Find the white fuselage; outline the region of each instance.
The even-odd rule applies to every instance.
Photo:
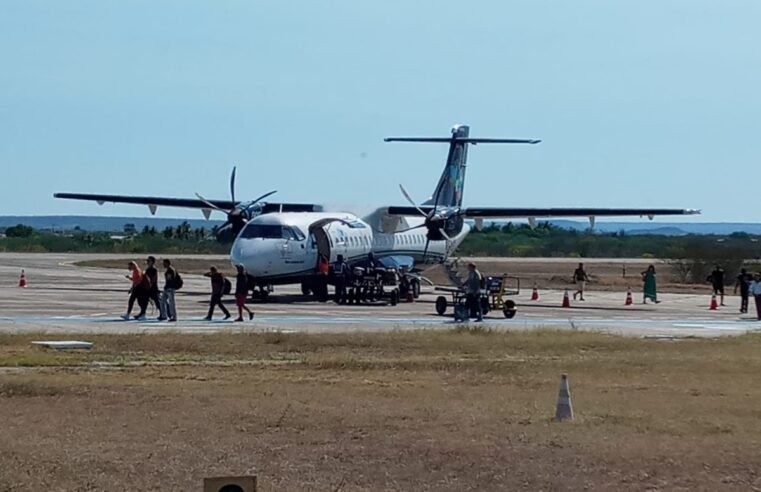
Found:
[[[258,285],[272,285],[306,282],[314,275],[320,251],[325,253],[332,265],[339,254],[350,264],[364,261],[371,251],[378,260],[395,256],[409,258],[416,263],[437,263],[448,256],[447,247],[452,251],[460,244],[470,230],[468,225],[450,241],[431,241],[426,252],[426,231],[425,227],[394,233],[384,233],[373,229],[369,223],[350,213],[273,213],[261,215],[250,221],[238,235],[231,249],[231,260],[233,264],[243,264]]]

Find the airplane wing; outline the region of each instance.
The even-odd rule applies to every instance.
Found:
[[[688,209],[643,208],[518,208],[470,207],[461,209],[461,214],[466,218],[540,218],[563,217],[607,217],[630,216],[652,217],[663,215],[692,215],[699,214],[700,210]],[[420,209],[427,214],[434,208],[429,206],[421,206],[419,211],[416,207],[393,206],[388,208],[388,214],[404,216],[420,216]]]
[[[699,214],[700,210],[686,209],[646,208],[531,208],[500,208],[478,207],[464,208],[463,213],[466,218],[523,218],[527,217],[536,218],[565,217],[607,217],[630,216],[651,217],[663,215],[692,215]]]
[[[55,193],[53,198],[94,201],[101,205],[105,203],[119,203],[147,205],[153,214],[158,206],[189,208],[204,210],[209,210],[209,203],[224,210],[232,210],[238,203],[228,200],[211,200],[207,203],[198,199],[175,198],[159,197],[91,194],[73,193]],[[319,206],[312,204],[280,203],[272,203],[268,202],[263,204],[263,213],[280,212],[307,212],[318,211]]]

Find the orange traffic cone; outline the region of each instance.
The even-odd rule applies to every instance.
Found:
[[[25,276],[25,272],[22,268],[21,274],[19,280],[18,286],[21,288],[26,288],[27,286],[27,280]]]
[[[409,288],[406,297],[406,302],[410,303],[414,302],[414,294],[411,288]]]
[[[536,284],[534,284],[534,285],[531,297],[531,301],[538,301],[539,299],[539,295]]]
[[[718,309],[718,305],[717,301],[716,296],[717,295],[713,294],[711,300],[710,306],[710,310],[716,310]]]
[[[562,305],[563,308],[567,308],[571,307],[570,304],[568,289],[565,289]]]
[[[631,288],[628,288],[625,303],[626,306],[629,306],[633,304],[633,299],[632,295]]]

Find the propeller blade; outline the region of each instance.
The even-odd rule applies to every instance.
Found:
[[[236,203],[235,196],[235,186],[236,170],[236,166],[234,166],[232,170],[230,182],[230,185],[231,199],[233,203]]]
[[[206,199],[198,193],[195,193],[196,197],[206,205],[210,208],[214,210],[226,213],[228,213],[229,212],[215,205]]]
[[[257,203],[265,198],[269,197],[277,192],[277,190],[274,190],[267,193],[266,193],[252,201],[248,204],[249,206]]]
[[[423,264],[425,264],[427,258],[427,254],[430,242],[430,239],[427,238],[423,254]]]
[[[401,191],[403,195],[410,204],[418,210],[421,214],[422,215],[427,217],[427,215],[415,202],[407,192],[401,183],[399,186]]]
[[[425,223],[412,227],[399,231],[395,231],[394,234],[397,234],[406,232],[417,229],[426,227]]]

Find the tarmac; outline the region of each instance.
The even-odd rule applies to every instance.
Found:
[[[441,294],[426,286],[418,301],[396,305],[342,305],[315,302],[301,295],[298,286],[277,287],[269,302],[250,304],[257,314],[254,320],[241,323],[222,321],[219,310],[212,322],[202,321],[207,309],[209,280],[201,276],[183,275],[185,286],[177,295],[179,321],[171,324],[157,321],[158,313],[150,311],[146,321],[123,321],[120,317],[126,310],[129,282],[124,276],[126,271],[75,266],[76,262],[95,259],[124,258],[125,254],[28,254],[0,253],[0,333],[90,334],[97,333],[148,333],[166,331],[185,333],[236,332],[365,332],[431,329],[452,329],[455,325],[450,307],[446,316],[437,316],[434,307],[435,298]],[[727,296],[727,306],[715,311],[709,310],[710,295],[663,294],[659,305],[642,305],[641,293],[634,292],[635,305],[624,306],[626,292],[588,292],[584,302],[572,302],[572,308],[561,308],[563,290],[541,290],[539,301],[531,301],[531,288],[513,297],[518,305],[518,315],[508,321],[500,311],[493,311],[486,317],[483,327],[494,330],[519,330],[548,329],[593,331],[627,336],[661,338],[710,337],[738,335],[761,330],[761,324],[752,316],[739,314],[739,297]],[[26,288],[17,287],[21,269],[25,270],[28,283]],[[222,264],[227,258],[218,256],[193,256]],[[226,305],[234,313],[233,296],[227,296]]]

